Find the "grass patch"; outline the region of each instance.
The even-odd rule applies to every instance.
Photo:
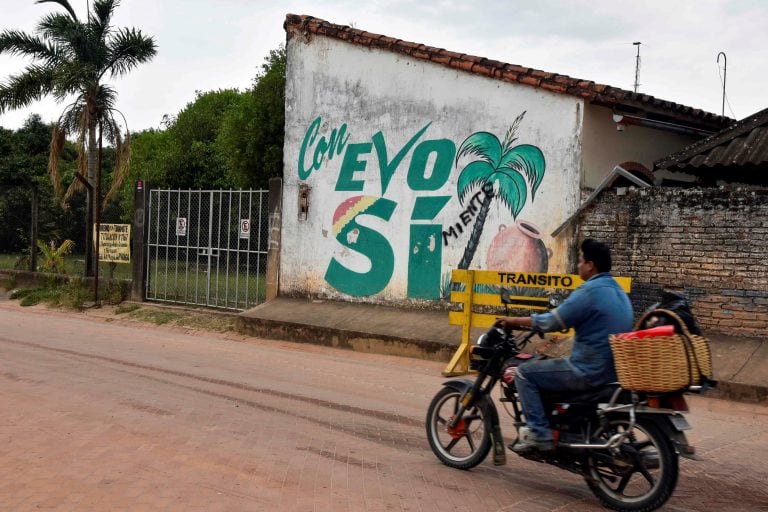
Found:
[[[129,316],[138,320],[153,323],[157,325],[161,325],[176,321],[183,317],[182,315],[174,312],[154,310],[155,309],[139,309],[129,314]]]
[[[235,319],[229,316],[219,315],[196,314],[192,314],[182,318],[177,321],[177,325],[197,329],[219,332],[225,332],[235,330]]]
[[[116,307],[115,312],[118,315],[127,313],[131,313],[141,308],[141,306],[137,304],[121,304]]]
[[[16,299],[20,299],[20,305],[25,307],[32,306],[42,303],[56,305],[60,304],[61,292],[55,289],[45,288],[31,288],[33,289],[19,290],[20,293],[14,293],[12,298]]]
[[[84,305],[92,299],[92,291],[86,287],[83,281],[79,280],[74,280],[68,283],[59,285],[51,283],[41,287],[26,288],[14,290],[8,297],[13,300],[20,300],[20,305],[24,307],[34,306],[40,304],[45,304],[51,307],[62,307],[66,309],[80,310],[84,309]]]
[[[17,280],[15,276],[11,276],[7,277],[0,277],[0,289],[11,290],[15,289],[17,286]]]
[[[130,280],[132,277],[132,271],[131,264],[125,263],[120,263],[100,262],[99,267],[100,278],[108,278],[111,276],[115,279],[126,279]],[[65,267],[67,275],[83,275],[85,268],[85,256],[82,254],[69,254],[64,256]],[[0,269],[10,269],[29,270],[28,265],[21,268],[16,268],[16,264],[22,256],[21,254],[0,254]],[[38,267],[41,263],[42,256],[38,254]]]

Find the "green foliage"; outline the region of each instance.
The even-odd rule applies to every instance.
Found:
[[[80,279],[74,279],[65,285],[54,289],[59,292],[58,300],[58,304],[54,303],[49,303],[49,305],[54,306],[58,305],[66,309],[80,310],[84,309],[84,304],[93,300],[93,293],[90,287],[88,287],[84,281]]]
[[[121,304],[115,308],[115,314],[119,315],[122,314],[131,313],[141,308],[141,306],[137,304]]]
[[[216,142],[225,113],[238,99],[241,93],[233,89],[198,93],[196,100],[188,105],[178,115],[168,130],[169,153],[170,161],[165,162],[165,167],[168,171],[167,177],[168,185],[173,188],[191,188],[195,189],[214,188],[230,188],[236,185],[231,174],[226,166],[226,162],[217,147]]]
[[[0,289],[10,290],[14,290],[17,286],[17,280],[15,275],[12,275],[4,277],[0,277]]]
[[[144,321],[148,321],[157,325],[161,325],[178,320],[183,316],[178,313],[153,309],[148,309],[144,308],[131,313],[131,317]]]
[[[53,293],[51,290],[43,288],[34,289],[24,290],[23,293],[16,294],[11,298],[20,299],[20,305],[24,307],[33,306],[42,302],[46,302],[52,300],[58,300],[58,294]]]
[[[39,212],[38,221],[38,236],[43,239],[75,239],[79,244],[84,231],[84,204],[77,202],[70,209],[62,211],[55,199],[47,168],[52,126],[41,122],[39,115],[31,115],[20,129],[14,131],[0,128],[0,191],[0,239],[0,251],[18,252],[25,251],[29,255],[29,237],[31,221],[31,201],[33,188],[38,191]],[[76,152],[73,143],[67,142],[63,147],[60,167],[65,178],[70,180],[75,171]]]
[[[55,197],[62,198],[62,183],[70,183],[62,200],[69,203],[83,187],[73,174],[66,176],[60,165],[70,139],[74,140],[80,163],[76,172],[86,177],[88,182],[98,191],[102,183],[102,164],[99,158],[99,149],[103,143],[114,148],[114,164],[109,192],[94,201],[97,208],[110,199],[119,188],[128,169],[130,158],[130,135],[123,132],[122,116],[116,108],[117,91],[107,83],[107,79],[123,75],[139,65],[152,59],[157,52],[154,39],[133,28],[115,28],[112,23],[119,0],[94,0],[84,20],[79,19],[67,0],[40,0],[36,3],[54,3],[64,8],[64,12],[59,8],[41,18],[34,34],[12,29],[0,31],[0,54],[15,55],[28,58],[31,62],[24,70],[0,82],[0,112],[23,108],[49,95],[60,102],[66,99],[68,103],[51,132],[48,164]],[[91,237],[90,226],[84,236]]]
[[[136,134],[132,140],[132,160],[126,186],[122,189],[121,198],[124,219],[129,220],[133,201],[134,183],[141,178],[155,188],[207,189],[214,188],[267,188],[269,177],[282,176],[284,127],[285,50],[281,47],[270,52],[255,79],[253,87],[245,92],[229,89],[197,93],[196,98],[175,116],[166,117],[164,130],[149,130]]]
[[[57,247],[55,242],[52,240],[47,244],[41,240],[37,240],[37,245],[41,253],[41,260],[40,268],[44,271],[66,274],[66,270],[64,256],[70,253],[75,244],[70,240],[65,240]]]
[[[28,57],[33,61],[26,69],[0,84],[0,112],[22,108],[49,95],[61,101],[74,95],[74,100],[64,110],[53,130],[49,166],[57,195],[60,179],[58,162],[68,136],[75,136],[82,161],[87,161],[88,180],[95,185],[97,158],[97,133],[116,148],[115,186],[124,174],[130,157],[129,145],[121,132],[121,126],[116,117],[116,90],[105,83],[105,78],[123,75],[140,64],[151,60],[157,52],[154,38],[145,36],[139,30],[113,27],[111,22],[119,2],[115,0],[94,0],[91,10],[85,20],[79,20],[67,0],[43,0],[59,4],[66,12],[56,10],[42,17],[35,32],[31,34],[16,30],[7,29],[0,33],[0,53]],[[76,190],[71,185],[67,197]]]
[[[105,303],[115,305],[121,303],[129,296],[129,282],[123,281],[110,280],[105,282],[107,283],[100,282],[99,291],[99,299]]]
[[[172,173],[171,169],[173,160],[171,150],[170,135],[167,130],[161,130],[149,129],[132,135],[132,155],[129,173],[120,192],[120,217],[123,222],[131,222],[133,217],[134,188],[138,180],[148,183],[155,188],[169,188],[169,177]]]
[[[281,46],[266,57],[261,71],[254,80],[254,87],[245,94],[226,112],[219,137],[218,143],[229,167],[242,187],[267,188],[269,178],[281,176],[283,167],[283,149],[284,131],[286,50]]]

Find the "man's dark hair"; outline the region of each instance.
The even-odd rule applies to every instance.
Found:
[[[605,244],[590,238],[584,240],[581,245],[581,250],[584,261],[592,261],[599,273],[611,271],[612,264],[610,248]]]

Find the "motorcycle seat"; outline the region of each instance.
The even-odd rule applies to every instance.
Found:
[[[607,385],[587,390],[571,391],[546,392],[545,397],[547,401],[556,402],[564,402],[568,403],[579,402],[596,403],[607,402],[610,400],[619,384],[613,383]]]

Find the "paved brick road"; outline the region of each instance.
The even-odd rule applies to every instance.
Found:
[[[65,511],[471,511],[589,511],[601,508],[578,476],[510,456],[508,465],[497,469],[489,461],[465,473],[442,466],[428,449],[422,426],[427,403],[440,386],[442,365],[423,361],[338,351],[332,349],[211,334],[104,321],[38,308],[27,311],[2,301],[0,315],[0,511],[60,510]],[[691,438],[705,461],[684,461],[677,490],[665,511],[768,510],[768,408],[692,397]],[[510,421],[502,424],[511,433]]]

